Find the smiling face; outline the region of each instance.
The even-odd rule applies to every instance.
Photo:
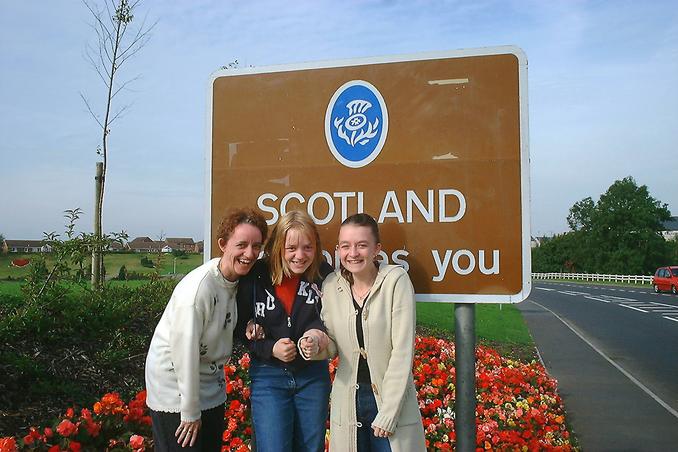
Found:
[[[381,250],[381,244],[377,242],[374,235],[369,227],[350,224],[345,224],[340,228],[338,245],[340,261],[344,268],[355,275],[368,274],[374,271],[374,261],[377,255]]]
[[[304,232],[297,229],[290,229],[286,234],[283,252],[283,260],[291,273],[295,275],[303,275],[312,263],[315,256],[316,250],[315,242]]]
[[[236,226],[228,240],[219,237],[218,244],[222,252],[222,256],[220,264],[220,269],[223,275],[230,281],[235,281],[249,272],[263,247],[261,230],[249,223],[243,223]]]

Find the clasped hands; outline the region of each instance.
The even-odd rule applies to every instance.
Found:
[[[328,337],[323,331],[316,329],[309,329],[304,334],[297,345],[289,338],[281,338],[273,345],[272,355],[276,358],[283,362],[291,362],[297,357],[297,347],[305,359],[310,359],[321,351],[325,349],[329,341]]]

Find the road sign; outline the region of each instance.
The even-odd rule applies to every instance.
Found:
[[[306,209],[318,225],[327,259],[337,266],[335,248],[339,225],[349,215],[364,210],[379,221],[383,247],[382,261],[404,265],[414,283],[418,301],[461,302],[520,302],[530,292],[529,167],[527,124],[527,61],[521,50],[513,46],[462,51],[219,71],[211,77],[208,99],[206,258],[219,252],[216,243],[209,241],[223,213],[232,206],[257,206],[272,225],[288,209]]]

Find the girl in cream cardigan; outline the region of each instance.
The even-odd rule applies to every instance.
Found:
[[[330,420],[330,451],[377,451],[410,452],[425,451],[425,437],[412,374],[415,331],[415,304],[413,287],[405,269],[394,265],[379,265],[374,261],[381,248],[377,223],[370,215],[357,214],[345,219],[340,229],[338,246],[342,271],[328,276],[323,285],[323,305],[321,315],[326,327],[330,342],[324,350],[319,350],[327,341],[320,337],[299,342],[302,355],[315,359],[339,355],[340,362],[332,388]]]

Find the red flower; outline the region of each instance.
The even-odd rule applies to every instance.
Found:
[[[80,443],[75,441],[71,441],[69,445],[69,450],[72,452],[80,452],[81,450],[81,445]]]
[[[64,419],[57,427],[57,431],[61,436],[68,437],[77,432],[77,426],[67,419]]]
[[[17,450],[17,445],[15,439],[11,437],[4,437],[0,438],[0,452],[16,452]]]
[[[129,446],[134,449],[138,449],[142,447],[144,444],[144,439],[142,436],[138,435],[132,435],[130,438],[129,442]]]

